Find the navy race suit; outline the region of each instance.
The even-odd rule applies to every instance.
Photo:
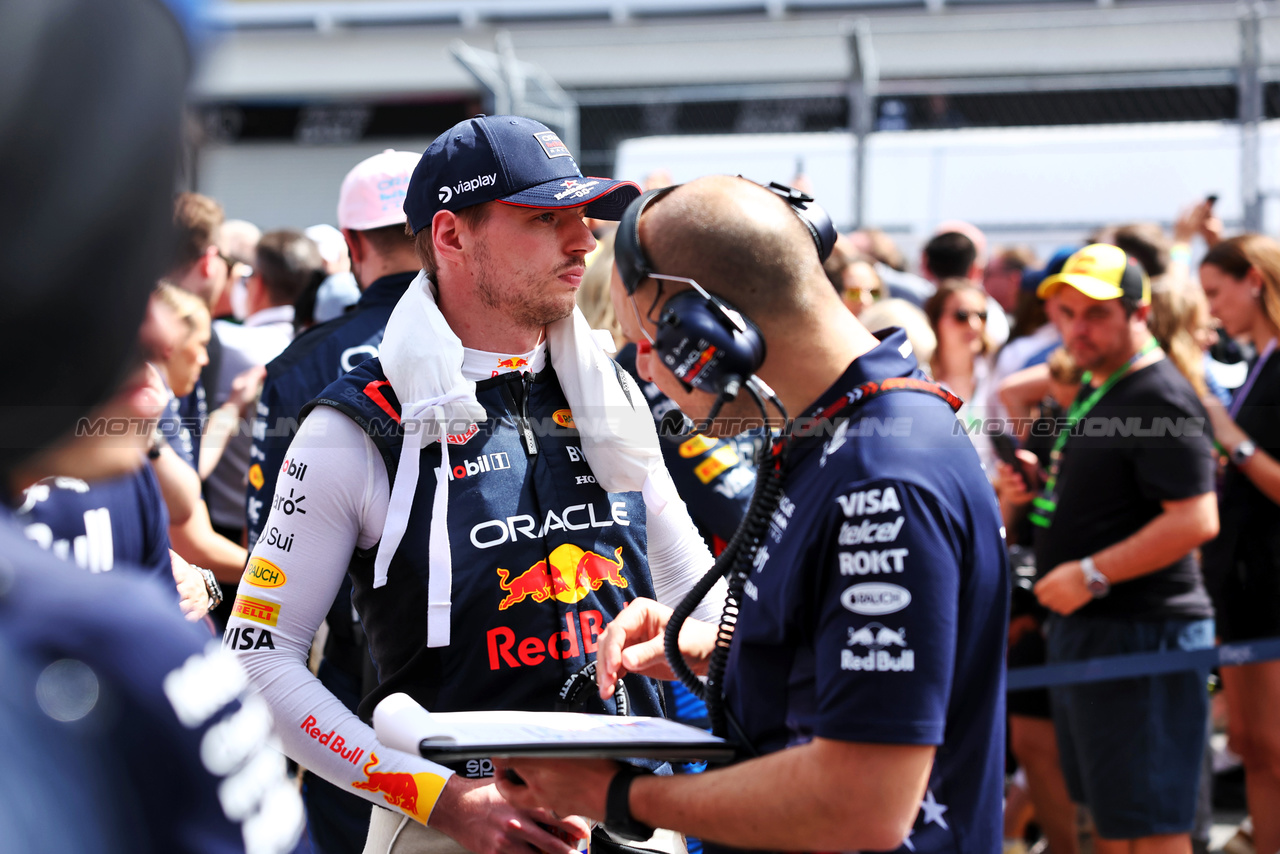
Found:
[[[303,407],[343,374],[367,359],[376,357],[391,312],[416,275],[415,271],[381,277],[369,285],[353,308],[343,315],[305,331],[267,365],[267,374],[256,410],[246,500],[246,527],[249,543],[255,543],[262,534],[265,520],[286,455]]]
[[[775,751],[819,737],[849,742],[937,746],[927,790],[915,825],[898,851],[984,853],[1000,850],[1004,743],[1004,647],[1007,624],[1007,563],[998,508],[975,451],[945,400],[919,391],[895,391],[874,396],[830,429],[793,440],[787,461],[784,493],[744,589],[725,680],[727,707],[761,754]],[[812,409],[819,413],[868,382],[894,377],[923,377],[901,330],[888,330],[877,347],[855,360]]]
[[[354,597],[380,677],[380,687],[360,705],[367,720],[377,702],[390,693],[405,692],[431,711],[510,709],[536,711],[554,709],[561,686],[594,658],[599,633],[633,598],[655,598],[647,567],[644,502],[639,493],[608,493],[595,483],[554,370],[548,367],[536,375],[515,371],[477,382],[476,396],[490,418],[450,440],[449,526],[453,568],[450,645],[429,650],[426,628],[428,577],[427,558],[434,474],[440,462],[440,445],[434,442],[422,451],[421,475],[403,541],[391,563],[385,588],[372,588],[375,549],[355,552],[350,568]],[[376,359],[350,371],[312,404],[337,407],[366,431],[381,452],[393,484],[400,451],[399,404]],[[634,675],[625,677],[633,714],[660,715],[662,711],[656,682]]]

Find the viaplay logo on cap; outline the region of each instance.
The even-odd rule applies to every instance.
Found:
[[[438,194],[441,203],[446,204],[452,199],[455,194],[460,196],[473,191],[496,184],[497,178],[497,172],[489,174],[483,174],[461,181],[453,187],[447,185],[439,187]]]
[[[565,157],[570,157],[571,155],[567,147],[553,131],[545,131],[533,134],[534,138],[538,141],[548,158]]]

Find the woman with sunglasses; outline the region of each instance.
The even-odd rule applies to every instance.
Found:
[[[987,409],[985,402],[989,396],[990,360],[994,347],[987,333],[987,294],[969,279],[949,278],[940,283],[935,294],[926,301],[924,309],[937,339],[937,345],[929,365],[931,376],[966,401],[956,415],[969,432],[989,477],[995,477],[994,452],[987,434]]]

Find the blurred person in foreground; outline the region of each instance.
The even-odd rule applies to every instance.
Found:
[[[487,761],[445,766],[385,748],[366,722],[380,699],[402,691],[433,712],[487,709],[552,710],[565,683],[593,660],[602,626],[642,595],[678,602],[712,562],[662,464],[651,416],[634,382],[602,352],[574,303],[594,239],[583,217],[616,218],[639,190],[629,182],[584,177],[559,136],[536,121],[514,116],[476,116],[437,136],[416,165],[402,207],[423,269],[392,311],[377,357],[355,366],[306,406],[264,528],[282,535],[257,542],[240,591],[230,631],[273,625],[275,648],[236,649],[259,689],[284,722],[282,740],[289,754],[319,776],[374,803],[365,851],[496,852],[528,847],[569,854],[569,842],[589,832],[582,820],[513,807],[498,793]],[[346,577],[380,680],[354,714],[306,669],[307,648]],[[626,678],[632,711],[661,715],[659,688],[651,679]],[[681,843],[667,834],[648,847],[680,848]]]
[[[211,571],[195,568],[169,550],[169,515],[156,471],[144,463],[121,475],[88,481],[61,473],[24,485],[14,516],[27,538],[57,556],[93,573],[118,571],[146,576],[172,595],[189,620],[199,620],[220,597],[220,589]],[[144,326],[147,345],[157,355],[173,349],[185,330],[163,303],[153,297]],[[143,367],[144,387],[134,394],[163,402],[167,393],[153,364]],[[83,434],[111,430],[119,424],[106,415],[79,422],[80,442],[90,442]],[[154,438],[148,456],[156,465],[159,456]],[[171,453],[167,464],[182,469],[185,465]],[[203,304],[191,294],[174,289],[203,308]],[[146,427],[149,418],[131,427]]]
[[[652,345],[638,355],[637,368],[696,420],[708,417],[716,394],[685,389],[652,344],[663,310],[711,294],[754,322],[768,347],[758,376],[775,388],[788,411],[822,426],[788,441],[783,472],[771,465],[760,477],[782,478],[783,494],[746,583],[727,661],[724,705],[741,728],[742,751],[759,757],[699,775],[658,778],[605,761],[515,760],[495,764],[516,770],[527,786],[499,777],[499,789],[516,804],[581,814],[639,834],[648,825],[667,826],[702,838],[708,851],[730,846],[790,850],[994,851],[999,847],[1003,751],[1003,647],[1007,594],[1006,565],[994,498],[969,443],[952,430],[956,400],[923,377],[901,330],[873,336],[844,308],[821,269],[812,236],[779,196],[744,179],[719,176],[696,180],[648,203],[637,221],[641,266],[633,282],[614,281],[614,298],[627,335]],[[618,675],[644,672],[671,678],[661,646],[670,608],[640,599],[612,623],[602,639],[598,678],[602,696],[611,696]],[[696,670],[705,667],[718,631],[714,625],[689,621],[680,634],[680,651]],[[712,429],[756,414],[744,396],[723,408]],[[890,421],[911,416],[911,434],[871,432],[859,420]],[[911,391],[861,398],[854,392],[895,378]],[[890,599],[882,609],[859,597],[875,589]]]
[[[420,268],[411,238],[405,234],[404,196],[419,155],[409,152],[387,150],[357,163],[343,179],[337,196],[337,217],[356,280],[362,289],[352,310],[302,333],[268,365],[262,393],[257,405],[245,498],[247,542],[268,545],[262,561],[291,551],[290,529],[265,525],[279,483],[306,495],[306,468],[289,459],[287,452],[303,407],[347,371],[377,355],[389,316]],[[376,684],[364,633],[352,609],[350,582],[344,580],[325,618],[329,630],[316,677],[352,712]],[[308,810],[309,837],[317,854],[361,851],[368,833],[370,802],[333,785],[309,769],[302,775],[302,791]]]
[[[21,486],[58,474],[92,481],[126,474],[144,464],[149,431],[131,430],[124,436],[79,431],[77,425],[103,418],[143,425],[159,416],[163,401],[147,383],[143,359],[154,356],[163,335],[153,319],[143,325],[152,284],[164,265],[189,57],[180,23],[192,9],[144,0],[96,0],[66,4],[0,4],[0,102],[13,108],[0,116],[0,189],[11,206],[0,212],[0,246],[11,259],[0,276],[0,347],[9,365],[38,349],[44,353],[39,384],[14,376],[0,412],[0,656],[5,682],[0,740],[0,820],[7,847],[25,851],[142,852],[290,851],[300,827],[300,803],[284,777],[282,761],[266,746],[272,722],[260,703],[239,701],[245,678],[228,655],[206,648],[207,634],[183,622],[163,592],[123,572],[88,574],[25,542],[10,513]],[[58,348],[46,346],[51,327],[66,334]]]
[[[1219,531],[1207,417],[1192,387],[1160,349],[1147,326],[1151,297],[1149,279],[1138,263],[1117,247],[1094,243],[1070,257],[1059,274],[1040,284],[1040,296],[1056,300],[1066,348],[1085,373],[1082,390],[1067,414],[1071,428],[1058,434],[1044,491],[1034,502],[1036,567],[1040,576],[1033,589],[1041,604],[1053,612],[1048,629],[1048,662],[1074,661],[1115,654],[1170,649],[1194,650],[1212,647],[1214,625],[1195,550]],[[1207,730],[1208,698],[1203,674],[1188,671],[1052,688],[1053,713],[1064,773],[1073,800],[1088,805],[1096,826],[1095,852],[1189,852]]]
[[[1211,395],[1204,398],[1218,442],[1226,459],[1220,486],[1221,533],[1202,550],[1206,577],[1214,594],[1221,641],[1232,642],[1280,636],[1280,462],[1280,357],[1274,355],[1280,330],[1280,247],[1268,236],[1249,234],[1216,243],[1203,258],[1198,275],[1211,309],[1226,335],[1249,340],[1258,354],[1228,407]],[[1249,812],[1253,819],[1253,842],[1257,852],[1280,850],[1280,662],[1271,661],[1221,669],[1228,706],[1229,747],[1244,761]]]

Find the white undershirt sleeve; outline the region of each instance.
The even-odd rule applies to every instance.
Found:
[[[381,745],[372,729],[353,715],[305,666],[312,638],[333,603],[355,547],[367,548],[378,542],[389,498],[385,467],[372,442],[354,422],[330,407],[318,406],[305,420],[291,444],[276,489],[276,498],[241,584],[233,617],[229,621],[224,645],[234,650],[275,715],[285,753],[329,782],[380,805],[405,813],[425,824],[452,770]]]
[[[651,511],[647,514],[648,558],[651,576],[657,600],[672,607],[676,606],[714,563],[714,559],[693,522],[683,501],[677,500],[669,503],[661,515],[656,515]],[[721,578],[693,612],[693,618],[713,624],[719,624],[727,586]]]

